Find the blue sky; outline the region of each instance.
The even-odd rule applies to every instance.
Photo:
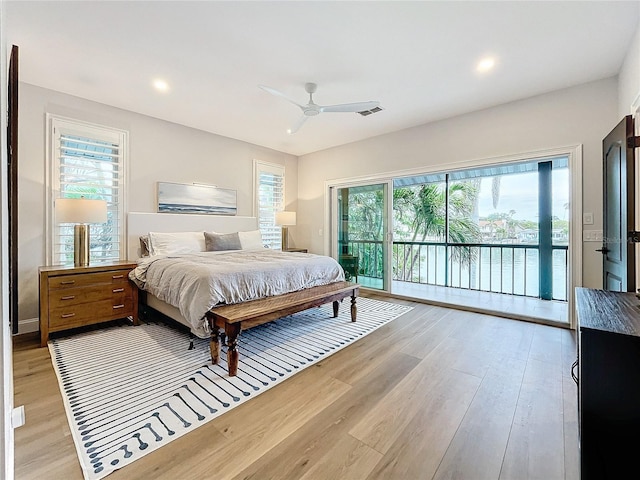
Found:
[[[483,178],[479,195],[479,217],[485,217],[493,213],[507,213],[511,210],[516,210],[513,219],[538,221],[538,189],[537,172],[521,174],[507,175],[502,176],[500,186],[500,196],[498,206],[494,210],[491,189],[492,181],[490,177]],[[569,202],[569,185],[568,168],[553,169],[553,215],[565,220],[569,220],[569,211],[563,207]]]

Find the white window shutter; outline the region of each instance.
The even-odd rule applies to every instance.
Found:
[[[275,213],[284,209],[285,201],[285,170],[283,166],[256,161],[254,164],[255,175],[256,197],[256,203],[258,223],[262,235],[263,243],[273,249],[281,249],[281,244],[282,234],[281,227],[275,224]]]
[[[51,197],[55,203],[55,198],[77,198],[98,199],[107,201],[107,223],[90,225],[90,264],[96,264],[117,260],[125,257],[124,230],[124,179],[127,132],[88,124],[58,117],[50,117]],[[73,238],[74,224],[58,223],[55,218],[55,208],[52,204],[50,209],[52,234],[51,259],[53,264],[73,264]]]

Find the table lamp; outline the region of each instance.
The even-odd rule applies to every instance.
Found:
[[[282,226],[282,250],[285,251],[289,248],[288,245],[288,226],[296,226],[296,212],[288,211],[280,211],[275,213],[275,223]]]
[[[90,232],[88,223],[105,223],[107,220],[107,202],[103,200],[92,200],[83,198],[57,198],[55,204],[56,221],[59,223],[75,223],[74,230],[74,266],[79,267],[89,265],[90,249]]]

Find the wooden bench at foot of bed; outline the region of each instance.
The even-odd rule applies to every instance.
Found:
[[[228,305],[213,308],[206,314],[211,330],[211,354],[213,363],[217,365],[220,354],[220,329],[224,330],[228,349],[227,354],[229,376],[237,375],[238,359],[237,338],[241,331],[294,313],[333,302],[333,316],[337,318],[340,301],[347,297],[351,296],[351,321],[355,323],[357,314],[356,299],[359,292],[359,285],[352,282],[343,281],[325,285],[314,287],[299,291],[238,304]]]

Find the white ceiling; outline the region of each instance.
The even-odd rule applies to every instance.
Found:
[[[7,43],[19,45],[21,81],[296,155],[300,155],[618,74],[638,24],[640,1],[441,2],[434,1],[284,2],[203,1],[45,2],[4,1],[4,20]],[[305,81],[319,84],[314,102],[325,105],[378,99],[384,111],[365,117],[352,113],[325,113],[310,119],[295,136],[285,133],[302,115],[297,107],[258,88],[259,84],[270,86],[305,104],[308,98],[304,90]],[[491,72],[481,75],[474,70],[478,61],[485,55],[494,55],[498,63]],[[171,87],[169,93],[159,93],[150,86],[155,78],[165,79]]]

